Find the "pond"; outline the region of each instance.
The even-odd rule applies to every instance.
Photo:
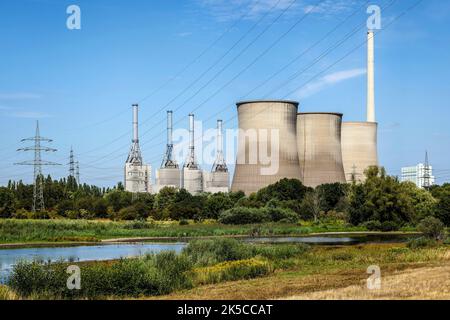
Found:
[[[97,261],[101,261],[140,256],[149,253],[157,253],[163,251],[173,251],[180,252],[186,243],[175,243],[128,243],[101,245],[58,247],[20,248],[6,249],[0,249],[0,283],[4,283],[12,270],[14,264],[20,261],[59,261],[61,260],[70,262]]]
[[[137,242],[135,243],[122,243],[95,245],[69,246],[55,246],[31,248],[14,248],[0,249],[0,283],[4,283],[16,263],[20,261],[65,261],[70,262],[101,261],[140,256],[149,253],[157,253],[163,251],[171,251],[180,252],[187,244],[187,242],[171,242],[161,243]],[[304,243],[314,245],[352,245],[364,243],[399,243],[407,241],[412,235],[383,234],[371,234],[357,235],[353,234],[351,235],[327,236],[278,237],[268,237],[246,238],[242,241],[253,243]]]

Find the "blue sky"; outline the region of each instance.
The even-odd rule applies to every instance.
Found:
[[[366,1],[362,0],[184,0],[70,0],[3,0],[0,5],[0,184],[5,184],[10,178],[31,181],[32,167],[14,167],[15,162],[32,159],[33,154],[21,154],[14,151],[23,145],[19,140],[34,135],[35,120],[40,120],[42,135],[53,139],[58,152],[43,156],[46,160],[58,162],[64,166],[45,168],[45,172],[57,177],[67,176],[69,150],[72,145],[79,160],[82,182],[110,186],[121,180],[131,138],[131,104],[139,101],[141,106],[141,142],[144,159],[155,168],[159,166],[164,150],[166,109],[174,110],[175,127],[187,127],[187,114],[194,110],[197,120],[204,120],[203,127],[214,127],[216,118],[222,118],[228,128],[237,128],[235,102],[242,99],[283,98],[298,100],[302,111],[331,111],[344,113],[345,121],[365,120],[365,90],[366,47],[357,47],[365,41]],[[450,72],[450,1],[425,0],[412,10],[406,11],[416,0],[381,0],[368,3],[382,6],[383,30],[376,38],[376,97],[380,162],[391,174],[398,175],[401,167],[422,162],[427,149],[439,183],[450,180],[450,85],[448,79]],[[68,30],[66,26],[66,8],[73,3],[81,8],[81,30]],[[300,58],[256,90],[252,90],[302,53]],[[332,50],[328,50],[344,39],[347,34],[354,34]],[[312,50],[306,50],[323,38]],[[339,25],[328,37],[322,38]],[[303,70],[297,78],[291,76]]]

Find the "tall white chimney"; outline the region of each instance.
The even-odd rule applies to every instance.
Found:
[[[173,146],[172,132],[173,130],[173,119],[172,121],[173,112],[171,111],[167,111],[167,145],[169,146]]]
[[[194,147],[194,116],[193,114],[189,114],[189,135],[190,139],[189,148],[191,155],[192,158],[195,158],[194,153],[195,152]]]
[[[133,138],[133,142],[137,142],[139,141],[138,134],[138,104],[133,104]]]
[[[367,122],[376,122],[375,115],[375,95],[374,72],[374,32],[370,29],[367,34],[368,38],[367,44],[368,42],[367,63]]]

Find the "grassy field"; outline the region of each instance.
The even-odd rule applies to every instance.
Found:
[[[306,222],[299,224],[278,224],[274,223],[255,225],[223,225],[213,221],[198,223],[191,222],[187,225],[180,225],[176,222],[123,222],[76,220],[10,220],[0,219],[0,244],[15,243],[60,242],[94,242],[106,239],[132,238],[137,237],[168,237],[173,238],[192,237],[254,235],[266,236],[273,235],[301,235],[310,233],[331,232],[365,231],[364,228],[348,226],[342,223],[312,225]]]
[[[412,250],[407,248],[403,245],[386,244],[384,245],[365,245],[349,247],[315,247],[308,253],[292,258],[280,261],[277,269],[271,276],[242,281],[235,281],[203,286],[189,290],[186,290],[155,298],[176,300],[191,299],[198,299],[202,300],[215,299],[247,300],[258,299],[321,299],[332,298],[350,299],[365,298],[370,299],[395,297],[400,298],[430,299],[448,298],[448,286],[444,291],[443,287],[449,280],[439,281],[448,276],[448,272],[435,276],[432,271],[445,271],[450,269],[450,246]],[[365,272],[370,265],[377,265],[381,267],[382,277],[385,281],[381,291],[369,291],[364,285],[369,275]],[[406,282],[401,284],[395,281],[403,280],[409,274],[417,280],[413,286],[408,286]],[[437,287],[433,288],[436,283]]]

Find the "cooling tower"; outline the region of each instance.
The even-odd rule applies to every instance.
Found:
[[[242,191],[248,195],[259,190],[284,178],[302,179],[299,165],[296,138],[296,123],[298,103],[289,101],[250,101],[237,103],[239,127],[239,137],[237,158],[232,187],[232,191]]]
[[[204,189],[205,192],[214,193],[222,192],[225,193],[229,192],[229,173],[227,172],[222,172],[219,171],[215,172],[205,172],[203,173]]]
[[[357,181],[362,183],[365,179],[364,172],[369,166],[378,166],[377,145],[377,123],[367,122],[344,122],[342,126],[342,152],[345,175],[347,182]]]
[[[320,185],[330,183],[346,183],[342,160],[341,143],[341,136],[342,114],[336,113],[299,113],[297,117],[297,141],[299,162],[303,177],[302,182],[306,186],[315,188]]]

